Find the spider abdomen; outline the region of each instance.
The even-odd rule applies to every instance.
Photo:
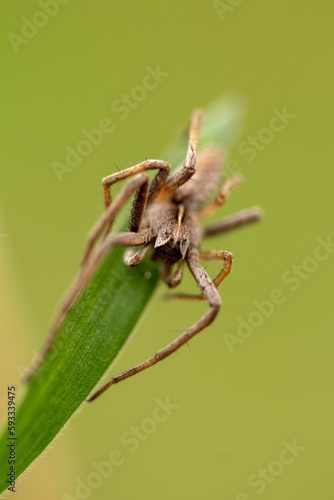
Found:
[[[195,211],[203,204],[208,201],[211,195],[216,191],[220,181],[220,177],[223,161],[223,156],[221,150],[212,147],[202,151],[197,160],[195,173],[188,182],[179,187],[174,194],[173,201],[177,203],[181,203]]]

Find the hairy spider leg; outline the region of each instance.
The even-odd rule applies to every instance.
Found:
[[[132,209],[133,211],[134,206],[138,213],[135,217],[131,211],[130,221],[132,221],[130,225],[130,231],[137,232],[145,208],[148,191],[149,179],[147,175],[143,174],[138,177],[131,180],[123,189],[113,203],[109,205],[98,221],[94,225],[88,234],[86,246],[83,259],[81,265],[81,269],[83,269],[87,263],[94,247],[97,241],[107,226],[111,227],[118,213],[124,205],[135,192],[136,194],[133,202]]]
[[[195,110],[192,116],[190,127],[188,147],[185,162],[180,169],[175,172],[168,181],[164,189],[163,188],[162,196],[167,196],[189,180],[194,174],[196,169],[197,147],[199,133],[203,116],[203,110]]]
[[[105,205],[107,209],[111,203],[111,193],[110,189],[112,185],[123,180],[127,179],[127,178],[150,170],[154,170],[158,169],[159,171],[151,183],[148,193],[147,202],[151,203],[153,201],[165,184],[170,171],[170,164],[167,162],[159,160],[147,160],[136,165],[110,175],[102,179],[104,194]],[[111,223],[105,226],[105,236],[110,231]]]
[[[126,250],[123,257],[124,263],[128,266],[132,267],[136,266],[142,262],[145,257],[147,253],[152,247],[153,246],[151,242],[148,242],[143,248],[137,251],[135,251],[131,248]]]
[[[243,180],[242,176],[234,176],[227,180],[221,187],[218,194],[214,200],[206,207],[199,211],[198,215],[202,218],[212,214],[220,208],[224,204],[226,200],[229,196],[233,188],[237,187]]]
[[[91,396],[87,401],[92,401],[102,394],[106,390],[111,386],[144,370],[154,365],[167,357],[184,345],[193,337],[198,333],[211,324],[217,315],[221,306],[221,299],[213,282],[203,267],[199,263],[199,251],[195,246],[188,250],[187,263],[189,268],[210,306],[210,308],[196,323],[189,328],[176,339],[155,354],[154,356],[130,369],[113,378],[106,384]],[[226,269],[226,276],[230,269]]]
[[[172,267],[169,263],[163,262],[161,263],[160,270],[160,276],[163,281],[171,288],[173,288],[179,285],[182,280],[183,276],[184,262],[186,262],[182,259],[177,262],[176,266],[176,270],[172,274],[171,271]]]
[[[82,263],[82,267],[86,263],[91,253],[96,242],[105,230],[105,237],[109,232],[117,214],[135,191],[136,193],[131,209],[129,231],[137,232],[153,186],[156,192],[162,188],[169,173],[170,167],[169,163],[158,160],[147,160],[134,166],[111,175],[103,179],[103,186],[107,187],[108,199],[108,203],[106,200],[106,209],[100,218],[93,227],[88,236],[87,244]],[[130,177],[153,169],[159,169],[158,173],[151,183],[150,187],[148,187],[149,181],[148,177],[143,174],[139,179],[135,179],[127,185],[125,187],[113,204],[111,204],[110,186],[115,183]]]
[[[218,222],[203,228],[203,238],[211,237],[236,228],[241,227],[247,224],[259,221],[263,215],[262,211],[257,207],[252,207],[252,208],[244,210],[230,216],[229,216]]]
[[[223,261],[224,265],[222,269],[214,279],[212,280],[215,287],[217,288],[230,272],[232,266],[233,258],[232,254],[228,251],[204,251],[199,253],[199,259],[211,262]],[[206,299],[204,292],[200,293],[202,294],[196,295],[198,294],[175,293],[166,295],[165,299],[172,299],[177,298],[182,299],[193,300],[198,301]]]
[[[102,179],[104,194],[105,204],[106,208],[110,205],[111,201],[111,196],[110,187],[114,184],[127,178],[149,170],[159,169],[158,175],[160,174],[160,184],[163,184],[161,178],[167,178],[170,170],[170,163],[160,160],[150,160],[150,159],[123,170],[107,176]],[[164,170],[164,175],[160,172]]]

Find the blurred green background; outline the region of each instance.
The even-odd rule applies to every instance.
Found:
[[[75,274],[81,257],[86,233],[103,209],[101,177],[149,158],[159,157],[195,107],[204,106],[221,95],[237,91],[247,104],[247,119],[242,133],[230,155],[230,167],[244,174],[246,182],[212,220],[255,204],[263,207],[266,217],[261,224],[205,242],[205,248],[229,249],[235,256],[233,273],[220,288],[225,305],[214,325],[177,354],[143,374],[117,386],[72,419],[71,424],[19,484],[16,499],[130,498],[193,499],[295,499],[333,498],[332,450],[333,446],[333,349],[330,304],[334,258],[332,245],[333,143],[330,135],[333,128],[333,6],[331,2],[206,1],[134,2],[5,0],[1,6],[1,177],[0,188],[1,412],[5,414],[4,397],[8,385],[19,384],[21,372],[41,346],[60,297]],[[154,353],[200,316],[206,305],[162,301],[165,290],[162,284],[134,336],[110,371],[113,375]],[[82,130],[93,130],[107,117],[115,127],[70,170],[57,177],[53,162],[65,163],[66,147],[75,148],[84,137]],[[193,280],[188,275],[181,289],[195,291]],[[175,405],[168,412],[159,409],[157,400]],[[146,76],[150,71],[160,69],[155,85]],[[216,266],[208,266],[209,273],[216,274]],[[144,82],[154,88],[142,90]]]

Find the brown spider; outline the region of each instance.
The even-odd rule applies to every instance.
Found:
[[[201,291],[200,295],[174,294],[177,298],[208,301],[210,308],[199,320],[168,345],[159,351],[154,356],[113,378],[87,400],[91,401],[96,398],[112,385],[150,367],[168,356],[190,340],[193,336],[212,323],[218,313],[222,303],[217,287],[230,272],[232,264],[232,254],[227,251],[200,252],[201,239],[260,218],[260,211],[255,208],[240,213],[216,224],[203,229],[200,224],[200,218],[213,212],[223,204],[234,186],[240,183],[241,176],[232,177],[221,187],[217,196],[206,207],[202,207],[219,185],[222,161],[221,151],[215,148],[207,148],[197,159],[197,143],[203,112],[197,109],[193,114],[190,127],[188,149],[185,163],[169,178],[170,168],[169,163],[157,160],[147,160],[139,164],[104,178],[103,182],[106,210],[104,214],[90,233],[82,266],[83,270],[88,266],[95,267],[95,262],[91,263],[90,258],[93,247],[104,230],[108,233],[117,213],[131,195],[135,194],[131,209],[128,232],[107,235],[101,247],[98,259],[112,248],[118,246],[143,246],[140,250],[127,249],[124,256],[125,265],[137,266],[144,258],[148,251],[152,249],[152,259],[160,262],[160,272],[162,280],[170,287],[176,287],[182,280],[184,263],[186,262]],[[223,268],[213,281],[204,268],[199,264],[200,260],[225,262]],[[115,201],[111,204],[110,185],[137,174],[140,174],[129,182]],[[159,170],[152,182],[143,172],[153,169]]]
[[[175,287],[182,281],[184,264],[186,262],[201,291],[200,295],[182,294],[173,294],[174,297],[195,300],[207,300],[210,308],[199,320],[168,345],[159,351],[154,356],[113,378],[87,400],[93,401],[110,386],[135,374],[161,361],[185,344],[196,334],[212,323],[218,313],[222,303],[217,287],[230,272],[232,264],[232,254],[227,251],[199,251],[202,238],[214,235],[259,219],[261,215],[259,209],[253,208],[239,213],[211,226],[201,228],[200,218],[214,212],[224,203],[232,188],[240,183],[241,176],[232,177],[219,188],[218,195],[205,206],[206,202],[219,186],[222,167],[222,155],[219,149],[211,147],[207,148],[197,157],[197,148],[198,136],[203,114],[201,110],[196,110],[193,114],[190,127],[188,148],[185,163],[169,177],[170,167],[168,162],[157,160],[148,160],[104,178],[103,185],[106,209],[89,234],[79,277],[66,299],[50,332],[49,337],[44,347],[41,359],[48,353],[60,323],[83,286],[91,276],[99,262],[113,247],[142,247],[137,251],[128,248],[124,255],[125,265],[136,266],[141,263],[148,251],[152,250],[152,259],[159,262],[161,278],[170,287]],[[131,210],[128,231],[108,234],[117,214],[134,194]],[[199,264],[199,260],[214,261],[222,261],[225,265],[213,281],[204,268]],[[136,175],[123,189],[115,200],[111,200],[110,187],[115,183]],[[151,182],[145,172],[149,170],[159,170]],[[94,246],[104,233],[103,241],[94,253]],[[25,379],[30,378],[39,366],[35,367]]]

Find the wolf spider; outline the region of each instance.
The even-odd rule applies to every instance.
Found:
[[[132,247],[141,246],[139,250],[128,249],[124,255],[124,263],[129,266],[136,266],[141,263],[148,251],[152,250],[152,259],[160,263],[160,274],[162,279],[169,287],[173,288],[181,283],[185,261],[201,291],[200,295],[194,295],[181,293],[172,295],[180,299],[207,300],[210,308],[199,320],[168,345],[159,351],[154,356],[113,378],[87,400],[93,401],[109,387],[154,365],[174,352],[187,342],[196,334],[211,324],[217,315],[222,303],[217,288],[230,272],[232,264],[232,254],[228,251],[200,251],[201,239],[259,219],[261,213],[255,208],[242,212],[203,229],[200,224],[200,218],[213,212],[223,205],[232,188],[239,184],[241,180],[240,176],[233,177],[221,186],[217,195],[208,205],[204,206],[207,200],[219,184],[222,161],[220,150],[212,147],[205,149],[197,159],[197,143],[203,112],[197,109],[193,114],[190,127],[188,148],[185,163],[174,173],[170,176],[170,164],[164,161],[148,160],[104,178],[103,183],[106,210],[101,218],[93,228],[88,238],[87,246],[82,265],[83,271],[88,266],[96,267],[91,262],[91,256],[95,243],[105,231],[105,239],[101,247],[100,254],[104,254],[116,246]],[[116,215],[125,203],[134,194],[129,221],[128,231],[114,234],[108,234]],[[223,262],[223,268],[213,281],[199,262],[201,260]],[[111,202],[110,188],[113,184],[138,174],[126,186],[115,201]],[[151,182],[144,172],[157,169],[158,172]]]
[[[195,110],[191,120],[188,146],[185,163],[170,176],[170,163],[158,160],[148,160],[104,178],[103,184],[106,209],[89,234],[79,276],[64,302],[52,327],[38,364],[26,377],[28,381],[39,367],[41,361],[49,351],[59,326],[80,291],[91,276],[101,260],[114,247],[142,247],[137,251],[128,248],[124,255],[124,263],[129,266],[136,266],[142,262],[147,252],[151,250],[153,260],[160,262],[160,273],[162,280],[172,289],[181,283],[185,261],[201,291],[198,295],[179,293],[172,296],[182,299],[198,300],[207,300],[210,308],[200,319],[177,338],[158,352],[154,356],[113,378],[86,401],[93,401],[109,387],[156,364],[177,350],[195,335],[211,324],[217,315],[222,303],[217,288],[230,272],[232,264],[232,254],[228,251],[200,251],[200,243],[203,238],[212,236],[259,219],[261,214],[257,208],[249,209],[229,217],[215,224],[202,228],[199,219],[212,213],[222,206],[233,188],[241,182],[241,176],[230,177],[219,189],[218,194],[207,205],[206,202],[219,186],[222,167],[222,155],[219,149],[211,147],[204,149],[197,159],[197,142],[203,114],[202,110]],[[127,232],[109,233],[116,216],[122,207],[134,194]],[[213,281],[198,261],[223,261],[223,268]],[[114,183],[136,176],[127,183],[116,199],[112,203],[110,189]],[[145,172],[150,170],[159,170],[151,182]],[[102,236],[102,241],[94,253],[94,247]]]

